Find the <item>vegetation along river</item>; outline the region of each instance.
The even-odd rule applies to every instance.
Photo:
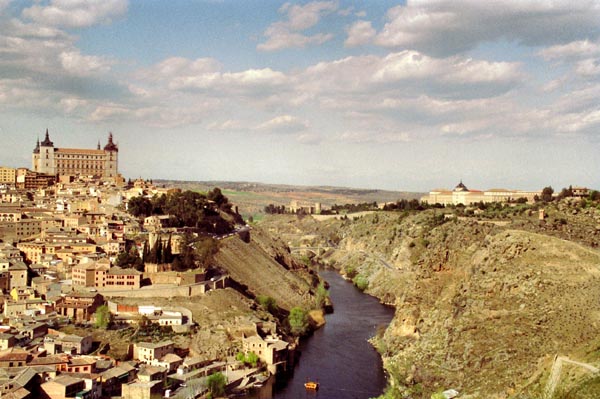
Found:
[[[281,382],[273,383],[273,378],[258,392],[249,397],[259,399],[296,399],[301,398],[342,399],[365,399],[375,397],[383,393],[386,383],[385,375],[380,356],[367,340],[375,335],[378,327],[388,325],[393,316],[394,310],[379,303],[377,299],[364,294],[334,271],[326,270],[319,273],[330,285],[330,294],[334,307],[334,313],[326,316],[326,326],[318,330],[301,344],[301,356],[291,378]],[[318,381],[320,386],[318,391],[312,392],[305,389],[304,384],[308,379]]]

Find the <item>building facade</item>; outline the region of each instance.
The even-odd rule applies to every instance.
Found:
[[[80,175],[99,176],[103,178],[116,178],[118,175],[118,147],[113,141],[113,135],[109,132],[108,142],[102,149],[99,142],[97,149],[86,149],[58,148],[54,147],[54,143],[50,140],[48,130],[46,130],[45,138],[42,142],[38,141],[32,156],[32,171],[49,175],[69,176]]]
[[[442,189],[438,189],[430,191],[429,195],[421,197],[421,201],[430,204],[453,205],[457,205],[461,204],[466,206],[481,203],[506,202],[514,201],[525,198],[528,203],[533,203],[536,196],[541,196],[542,191],[529,191],[498,189],[490,189],[485,191],[468,189],[461,181],[453,190]]]
[[[0,167],[0,184],[10,184],[14,185],[16,181],[16,169],[7,167]]]

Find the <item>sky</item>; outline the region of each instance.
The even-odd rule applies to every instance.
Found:
[[[31,152],[47,128],[56,147],[95,148],[99,140],[104,146],[111,131],[119,147],[119,171],[127,178],[246,181],[304,185],[326,185],[424,192],[436,188],[452,188],[461,180],[470,188],[540,189],[551,184],[556,190],[573,184],[600,189],[600,0],[446,0],[368,1],[336,0],[289,2],[269,0],[98,0],[0,0],[0,166],[31,167]]]

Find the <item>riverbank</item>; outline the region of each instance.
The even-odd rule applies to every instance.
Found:
[[[299,347],[301,353],[300,360],[288,378],[272,379],[261,388],[244,397],[248,399],[295,399],[306,395],[304,384],[307,380],[318,380],[321,389],[314,395],[330,399],[367,399],[381,395],[387,384],[386,377],[381,358],[368,340],[374,336],[392,320],[394,310],[379,303],[377,299],[363,293],[333,270],[321,270],[320,275],[330,283],[330,296],[336,308],[333,313],[325,315],[326,323],[309,337],[303,340]]]

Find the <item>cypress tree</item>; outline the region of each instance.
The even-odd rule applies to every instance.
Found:
[[[161,238],[160,239],[160,235],[157,240],[156,260],[156,263],[163,263],[163,246]]]
[[[172,251],[171,235],[170,234],[166,245],[163,252],[163,263],[171,263],[173,259],[172,252]]]

